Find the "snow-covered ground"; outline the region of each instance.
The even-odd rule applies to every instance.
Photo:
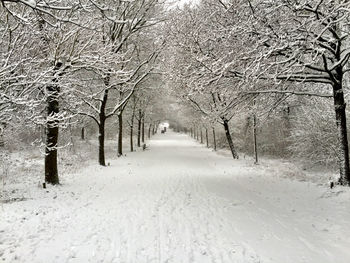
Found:
[[[43,189],[29,184],[24,201],[3,203],[0,208],[0,262],[64,262],[149,263],[153,262],[184,263],[196,262],[259,263],[267,262],[284,263],[350,263],[350,192],[347,188],[337,187],[331,190],[324,185],[290,179],[275,169],[264,166],[255,166],[246,160],[235,160],[215,153],[194,141],[187,136],[170,132],[155,135],[146,151],[140,151],[112,161],[109,167],[90,166],[74,175],[63,175],[61,179],[62,185]]]

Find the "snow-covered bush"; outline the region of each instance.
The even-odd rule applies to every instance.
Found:
[[[334,119],[334,110],[331,101],[318,98],[312,98],[312,103],[304,104],[297,109],[294,115],[292,125],[291,133],[289,140],[291,144],[289,148],[294,156],[304,159],[306,159],[315,164],[322,164],[329,165],[332,167],[336,166],[338,155],[336,148],[337,144],[337,134],[336,125]]]

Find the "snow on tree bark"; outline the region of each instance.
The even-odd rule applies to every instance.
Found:
[[[349,157],[349,151],[347,134],[346,111],[346,104],[344,100],[344,95],[343,90],[341,85],[334,85],[333,88],[334,99],[334,103],[336,122],[338,132],[339,154],[338,152],[340,174],[339,183],[342,185],[349,185],[350,181]]]
[[[100,104],[99,115],[99,137],[98,135],[99,143],[99,163],[100,165],[105,166],[105,151],[104,147],[105,137],[105,130],[106,114],[105,112],[108,99],[108,89],[105,89],[104,91],[102,100]],[[105,84],[105,86],[109,86],[110,77],[108,74],[104,80]]]
[[[55,84],[47,86],[47,94],[48,92],[47,101],[47,118],[48,118],[47,122],[46,131],[47,131],[46,136],[45,159],[45,182],[51,184],[56,185],[54,184],[59,184],[59,180],[57,162],[57,147],[59,131],[59,122],[57,118],[57,114],[59,113],[59,97],[60,89],[58,85]]]
[[[237,153],[233,143],[231,134],[230,133],[228,122],[226,119],[223,119],[223,124],[227,141],[229,145],[229,146],[233,159],[238,159],[239,157]]]
[[[122,156],[123,154],[123,145],[122,147],[123,141],[122,143],[123,135],[123,119],[122,112],[120,112],[117,114],[118,120],[118,146],[117,151],[118,157]]]
[[[143,110],[139,109],[138,114],[139,114],[138,119],[138,123],[137,138],[137,146],[140,147],[141,147],[141,136],[142,120],[142,111]]]
[[[142,134],[141,139],[142,137],[142,143],[146,142],[145,141],[145,116],[143,116],[142,121]]]

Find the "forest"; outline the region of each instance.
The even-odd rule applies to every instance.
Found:
[[[345,217],[349,216],[350,178],[347,108],[350,80],[350,2],[346,0],[200,0],[196,1],[150,0],[0,0],[0,205],[0,259],[8,262],[286,262],[350,262],[350,255],[345,249],[349,244],[350,226]],[[260,194],[271,200],[269,187],[289,209],[289,200],[299,200],[298,194],[306,199],[304,204],[300,203],[301,214],[292,214],[292,218],[307,217],[315,229],[324,229],[325,220],[334,215],[333,229],[324,230],[328,236],[319,236],[303,225],[288,225],[300,229],[299,234],[291,233],[284,245],[297,246],[302,242],[301,252],[287,258],[268,249],[279,245],[255,244],[248,234],[235,233],[245,240],[235,253],[223,238],[225,231],[231,234],[225,208],[236,198],[249,205],[252,197],[247,193]],[[90,212],[80,209],[95,197],[108,202],[104,207],[95,204],[94,225],[95,231],[109,212],[119,214],[124,209],[128,211],[122,218],[117,242],[114,236],[108,238],[119,244],[108,248],[100,236],[99,241],[74,252],[67,249],[60,255],[71,257],[72,261],[62,257],[54,260],[43,244],[45,239],[39,233],[35,244],[28,241],[32,235],[19,227],[25,218],[41,215],[36,232],[59,229],[59,223],[71,225],[71,203],[87,219]],[[156,235],[134,218],[144,218],[153,208],[160,214],[147,222],[154,228],[163,226],[155,241],[158,247],[148,251],[146,238],[143,243],[136,232]],[[271,212],[266,204],[261,207],[272,214],[266,218],[263,239],[271,234],[270,226],[279,225],[284,211],[280,206]],[[243,233],[248,233],[263,214],[248,215],[244,210],[239,216]],[[172,230],[178,244],[171,237],[170,228],[178,224],[188,230],[185,250],[179,249],[182,238],[178,228]],[[188,201],[194,206],[183,222],[178,208]],[[203,216],[210,227],[197,230],[204,236],[195,236],[196,220]],[[84,235],[83,230],[92,228],[84,219],[79,240],[93,240],[94,235]],[[312,213],[308,209],[320,194],[326,203],[317,203]],[[109,255],[99,258],[106,250],[119,251],[119,256]],[[140,208],[142,192],[145,196],[148,209]],[[132,235],[122,229],[129,224],[135,226]],[[101,233],[114,232],[115,225],[111,223]],[[193,204],[196,195],[204,197],[204,203]],[[304,231],[311,236],[309,241],[297,236]],[[311,182],[314,196],[310,197],[307,188]],[[64,199],[64,211],[59,210],[59,200]],[[208,238],[218,228],[223,234]],[[82,257],[91,250],[96,251],[92,257]],[[213,245],[222,240],[222,251]],[[63,246],[58,240],[51,248]],[[329,248],[332,239],[339,245]],[[129,206],[124,208],[122,200],[128,200]],[[139,194],[134,193],[134,187],[141,187]],[[116,208],[107,204],[115,199]],[[20,206],[29,203],[24,213]],[[152,196],[152,188],[161,195]],[[226,180],[232,191],[225,189]],[[203,239],[202,247],[195,242]],[[24,246],[19,240],[24,235]],[[283,235],[282,229],[275,236]],[[333,205],[336,212],[330,213]]]

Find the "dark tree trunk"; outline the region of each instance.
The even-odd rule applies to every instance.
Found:
[[[85,129],[86,128],[82,127],[81,132],[81,140],[85,140]]]
[[[151,131],[152,125],[150,122],[148,132],[148,139],[152,138],[151,137]]]
[[[216,140],[216,136],[215,129],[213,126],[212,130],[213,136],[213,146],[215,152],[217,149]]]
[[[194,129],[190,128],[190,135],[193,139],[193,130]]]
[[[203,144],[203,139],[202,128],[200,128],[200,143]]]
[[[208,149],[209,147],[209,141],[208,134],[208,130],[209,129],[205,128],[206,140],[206,144]]]
[[[228,122],[226,119],[223,119],[223,124],[225,132],[225,133],[227,140],[228,143],[232,154],[233,159],[238,159],[239,156],[238,155],[235,149],[230,132]]]
[[[145,141],[145,118],[143,115],[142,120],[142,126],[141,131],[142,129],[141,136],[142,134],[141,138],[143,144]]]
[[[140,108],[139,110],[138,123],[137,138],[137,146],[140,147],[141,147],[141,129],[142,123],[141,125],[142,119],[142,112]]]
[[[105,134],[105,123],[106,119],[105,110],[108,98],[108,91],[107,88],[104,92],[103,100],[102,101],[100,106],[99,121],[99,164],[103,166],[105,166],[105,152],[104,148]],[[105,80],[107,82],[108,80],[109,79]]]
[[[59,122],[56,117],[59,112],[59,102],[60,88],[58,84],[48,85],[46,89],[48,94],[47,101],[47,111],[48,119],[46,127],[46,136],[45,159],[45,182],[54,185],[59,183],[58,169],[57,162],[57,147],[59,132]],[[64,65],[60,62],[55,65],[55,69],[54,69],[56,73]],[[56,75],[53,80],[54,84],[58,82]],[[64,73],[59,73],[58,77],[62,75]]]
[[[133,123],[130,127],[130,151],[133,152],[134,151],[133,144]]]
[[[59,183],[58,171],[57,164],[57,146],[59,131],[59,122],[56,118],[56,116],[59,112],[59,97],[60,89],[58,85],[47,86],[47,91],[48,95],[47,100],[47,109],[48,119],[46,130],[45,166],[45,182],[54,185]]]
[[[130,151],[132,152],[134,151],[133,138],[133,130],[134,126],[135,112],[135,107],[133,107],[130,123]]]
[[[105,131],[105,118],[104,118],[100,116],[99,131],[99,137],[98,135],[99,142],[99,164],[103,166],[105,166],[105,153],[104,149]]]
[[[342,84],[334,84],[333,87],[334,106],[335,108],[336,122],[338,131],[339,151],[339,162],[340,174],[339,183],[342,185],[349,185],[350,181],[349,158],[348,140],[347,135],[346,112],[345,107],[346,109],[346,104],[344,100],[344,96]],[[339,73],[339,83],[342,83],[343,76]]]
[[[123,152],[122,151],[122,144],[123,128],[123,121],[122,112],[119,112],[118,117],[118,122],[119,126],[118,133],[118,157],[122,156]]]

